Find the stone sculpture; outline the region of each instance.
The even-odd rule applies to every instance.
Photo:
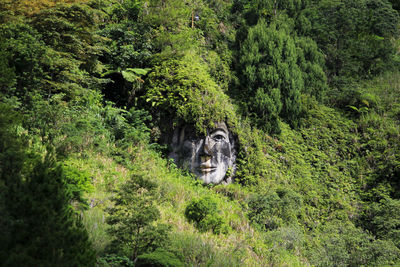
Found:
[[[185,126],[175,130],[171,144],[172,150],[169,156],[174,159],[175,163],[180,167],[188,169],[198,177],[205,184],[218,184],[222,183],[227,184],[231,182],[235,169],[235,164],[236,154],[234,138],[224,122],[216,124],[215,128],[207,130],[206,136],[199,136],[191,126]]]

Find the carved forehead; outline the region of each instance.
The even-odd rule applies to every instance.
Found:
[[[184,144],[184,143],[188,141],[193,142],[197,142],[205,138],[206,136],[207,135],[212,136],[220,131],[222,131],[226,136],[229,140],[229,143],[233,146],[235,141],[225,122],[218,122],[220,123],[215,123],[213,128],[207,130],[207,134],[205,135],[201,133],[198,133],[193,125],[188,124],[176,129],[172,139],[172,145],[175,146],[180,146]]]
[[[212,133],[218,130],[224,131],[227,135],[229,132],[229,131],[227,127],[225,122],[222,122],[215,124],[215,127],[211,129],[210,129],[209,133]]]
[[[186,125],[179,129],[180,141],[191,139],[196,139],[203,138],[206,136],[203,134],[199,133],[196,131],[194,126],[190,125]],[[219,122],[214,125],[214,127],[207,130],[207,134],[211,134],[219,130],[224,132],[228,135],[230,133],[227,126],[225,122]]]

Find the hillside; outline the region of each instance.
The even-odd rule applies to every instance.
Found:
[[[400,264],[400,85],[399,7],[396,1],[380,0],[307,0],[253,1],[241,0],[193,1],[163,0],[21,1],[0,2],[0,232],[0,261],[6,266],[394,266]],[[215,168],[194,165],[194,147],[212,143],[213,150],[195,159],[211,158],[218,147],[226,157],[220,184],[205,183]],[[180,151],[183,138],[192,144],[191,152]],[[192,152],[191,160],[178,158]]]

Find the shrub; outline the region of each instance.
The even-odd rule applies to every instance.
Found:
[[[107,222],[110,226],[109,233],[115,237],[112,243],[112,250],[116,250],[120,253],[124,254],[134,261],[141,253],[152,251],[162,246],[166,243],[168,236],[168,231],[171,229],[167,225],[161,224],[154,225],[154,222],[160,217],[160,213],[154,203],[156,196],[156,189],[157,185],[139,176],[135,176],[126,182],[112,199],[115,205],[108,211],[110,215],[107,219]]]
[[[362,217],[363,221],[362,220],[363,226],[376,236],[385,240],[391,240],[400,249],[400,200],[387,197],[386,199],[382,199],[379,203],[374,202],[365,207],[364,213]]]
[[[203,198],[192,200],[187,206],[185,210],[185,216],[189,222],[194,222],[197,229],[203,232],[210,230],[212,230],[214,234],[227,233],[229,228],[224,219],[218,214],[219,212],[216,201],[209,197],[203,197]]]
[[[182,58],[163,60],[160,64],[155,66],[153,70],[148,77],[149,83],[147,87],[146,101],[152,105],[163,111],[161,116],[170,121],[172,117],[176,124],[183,120],[188,123],[193,123],[196,129],[202,132],[214,122],[225,121],[229,124],[234,124],[236,120],[235,110],[228,96],[222,92],[209,73],[207,66],[196,52],[188,51]]]
[[[260,227],[265,230],[272,230],[287,224],[293,224],[297,222],[297,216],[299,215],[302,204],[302,197],[295,192],[285,189],[280,189],[275,192],[264,195],[254,195],[249,201],[249,217],[251,221]]]
[[[157,249],[157,250],[151,253],[148,253],[140,255],[137,259],[135,266],[145,266],[164,267],[177,267],[184,266],[182,262],[173,254],[170,252],[161,249]]]
[[[318,242],[309,252],[308,258],[311,264],[318,266],[379,266],[395,264],[400,252],[391,241],[381,240],[377,240],[372,236],[358,228],[356,228],[353,224],[335,220],[328,223],[321,227],[321,231],[315,238]]]
[[[131,267],[135,266],[133,262],[128,257],[111,254],[112,255],[107,255],[102,257],[98,259],[97,264],[98,266],[103,267]]]
[[[93,188],[91,176],[88,171],[79,169],[79,167],[76,162],[71,159],[69,159],[61,165],[65,182],[67,186],[67,189],[72,195],[75,200],[82,201],[84,192],[92,192],[94,188]]]

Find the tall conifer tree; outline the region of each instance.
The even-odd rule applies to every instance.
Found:
[[[44,157],[29,148],[29,140],[20,134],[21,127],[18,123],[18,118],[8,106],[0,103],[0,210],[3,214],[0,218],[0,228],[4,234],[0,235],[0,261],[6,266],[94,266],[95,256],[90,246],[87,234],[80,220],[70,204],[71,196],[66,190],[61,169],[55,162],[53,157],[49,154]]]
[[[298,57],[294,40],[290,37],[285,28],[274,22],[269,26],[264,20],[260,20],[260,22],[249,30],[248,35],[241,49],[240,63],[242,71],[242,80],[245,90],[245,94],[250,103],[249,110],[255,114],[259,125],[270,132],[279,133],[278,117],[281,116],[286,119],[294,126],[297,124],[297,119],[301,110],[300,93],[304,86],[301,70],[297,64]]]

